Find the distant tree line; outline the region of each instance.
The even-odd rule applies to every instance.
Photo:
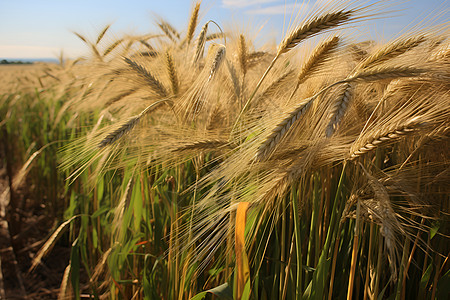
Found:
[[[13,61],[9,61],[5,59],[1,60],[0,59],[0,63],[1,65],[8,64],[32,64],[32,62],[25,62],[18,60]]]

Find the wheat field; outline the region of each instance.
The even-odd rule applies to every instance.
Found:
[[[21,210],[40,205],[45,207],[51,230],[39,246],[32,249],[25,276],[43,272],[58,247],[71,249],[54,294],[59,299],[398,299],[447,299],[450,289],[449,237],[450,189],[449,127],[450,123],[450,46],[448,22],[433,26],[417,26],[390,41],[358,41],[349,30],[372,18],[383,18],[383,6],[364,6],[352,1],[321,5],[293,24],[277,45],[255,46],[254,37],[244,30],[228,30],[212,20],[201,23],[201,1],[193,3],[186,28],[176,29],[167,20],[157,19],[159,31],[140,36],[109,37],[110,24],[100,31],[94,41],[75,33],[86,45],[89,56],[73,60],[60,57],[60,63],[33,66],[33,71],[12,74],[0,69],[5,84],[0,91],[1,138],[5,143],[2,163],[8,167],[10,198],[7,217],[12,233],[21,232]],[[24,188],[35,195],[34,202],[25,204],[21,198]]]

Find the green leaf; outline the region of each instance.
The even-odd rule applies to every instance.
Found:
[[[97,249],[98,247],[98,236],[97,231],[95,227],[92,227],[92,240],[94,248]]]
[[[434,239],[433,238],[436,234],[438,231],[440,227],[440,222],[435,222],[432,226],[430,230],[430,239]]]
[[[206,291],[200,293],[191,298],[191,300],[200,300],[204,299],[207,294],[210,293],[214,295],[219,299],[228,300],[233,300],[233,295],[232,288],[227,284],[229,283],[224,283],[224,284]]]
[[[110,207],[105,207],[107,206],[103,207],[95,211],[91,216],[91,218],[96,218],[105,213],[106,211],[107,213],[110,209]]]
[[[250,299],[251,289],[250,284],[250,280],[247,280],[246,284],[245,284],[241,299],[242,300],[248,300]]]
[[[101,201],[103,197],[104,191],[104,180],[102,176],[101,178],[97,183],[96,188],[97,186],[97,196],[98,202],[102,202]]]
[[[429,281],[433,269],[433,265],[434,264],[430,263],[427,268],[423,275],[420,281],[419,288],[419,294],[418,292],[419,298],[425,298],[426,288],[427,285]],[[422,296],[422,297],[419,296],[423,295]]]

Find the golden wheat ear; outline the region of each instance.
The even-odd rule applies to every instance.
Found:
[[[55,244],[69,224],[78,217],[78,215],[72,217],[66,221],[61,224],[54,232],[39,251],[33,259],[32,264],[29,270],[29,272],[33,271],[41,262],[42,258],[48,254],[51,250]]]
[[[210,46],[210,47],[208,51],[208,55],[209,73],[208,81],[212,80],[212,79],[218,71],[221,65],[225,58],[226,54],[226,48],[224,45],[215,43]]]
[[[377,51],[371,55],[367,57],[357,66],[357,70],[368,69],[399,56],[409,51],[423,43],[427,39],[422,35],[397,40],[384,46]]]
[[[364,135],[359,139],[351,146],[350,153],[350,159],[355,159],[366,154],[383,145],[391,143],[397,140],[406,135],[416,133],[422,126],[422,128],[426,125],[417,118],[412,119],[407,121],[396,125],[385,128],[376,132],[371,135]]]
[[[299,73],[296,85],[292,93],[291,94],[290,99],[294,96],[298,89],[301,84],[306,81],[309,76],[320,70],[320,69],[331,57],[334,53],[338,46],[341,39],[339,36],[334,36],[320,43],[314,50],[304,64],[303,64]]]
[[[156,24],[161,30],[169,39],[175,43],[180,39],[180,35],[178,32],[171,24],[164,20],[160,18],[158,22]]]
[[[233,132],[240,121],[241,117],[247,110],[250,104],[265,78],[281,55],[290,51],[291,50],[303,41],[314,36],[334,29],[346,23],[354,22],[359,19],[363,19],[365,17],[357,14],[367,8],[360,8],[358,9],[343,9],[332,12],[322,13],[315,14],[302,23],[289,33],[281,42],[278,46],[276,55],[269,65],[257,84],[249,98],[243,107],[235,122],[232,131]]]
[[[191,42],[194,35],[194,33],[198,23],[198,19],[201,1],[200,1],[196,3],[191,14],[186,35],[187,43],[189,46]]]
[[[278,56],[289,51],[300,43],[304,40],[314,36],[320,33],[328,31],[354,19],[355,11],[353,10],[340,10],[342,11],[333,12],[322,15],[316,16],[310,19],[302,24],[292,31],[283,40],[279,45],[277,51],[277,56]]]
[[[107,31],[108,31],[111,26],[111,24],[107,24],[109,25],[106,25],[102,31],[100,32],[98,36],[95,44],[98,45],[105,35]]]
[[[238,53],[238,59],[241,70],[245,77],[246,72],[247,74],[248,66],[248,51],[246,42],[245,37],[243,34],[240,34],[239,38]]]
[[[150,105],[146,108],[138,115],[131,118],[117,129],[107,134],[101,141],[98,145],[99,148],[102,148],[108,145],[112,144],[118,140],[127,133],[131,131],[147,113],[153,111],[158,108],[162,106],[162,104],[168,103],[171,105],[173,104],[171,100],[167,99],[163,99],[154,103]]]
[[[311,97],[301,102],[301,103],[294,107],[294,109],[287,113],[285,117],[272,129],[270,134],[267,136],[259,147],[255,156],[255,160],[259,161],[263,160],[268,157],[273,150],[283,137],[286,134],[296,121],[300,119],[308,110],[316,97]]]
[[[206,35],[208,28],[209,21],[203,25],[203,26],[195,42],[195,50],[192,62],[194,64],[196,63],[203,57],[206,40]]]
[[[165,56],[167,69],[169,76],[173,94],[176,96],[178,94],[179,88],[179,84],[178,77],[174,61],[172,54],[168,51],[167,51]]]
[[[427,70],[413,67],[396,66],[392,67],[375,67],[367,70],[363,69],[359,70],[351,76],[340,82],[344,83],[341,91],[330,110],[330,120],[325,133],[327,137],[331,137],[338,128],[339,124],[346,112],[352,99],[355,86],[355,82],[360,81],[366,81],[364,82],[375,81],[390,80],[405,77],[414,77],[424,73]]]
[[[145,80],[145,84],[146,83],[160,96],[164,98],[167,97],[167,92],[165,88],[162,83],[151,74],[146,68],[135,61],[129,58],[125,57],[124,59],[126,63],[130,66],[132,70],[136,72],[141,78]]]
[[[103,57],[107,56],[109,54],[115,49],[122,43],[123,43],[124,40],[122,39],[118,39],[105,49],[102,55],[103,55]]]

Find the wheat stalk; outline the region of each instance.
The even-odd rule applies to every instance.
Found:
[[[425,72],[426,70],[412,67],[394,66],[396,67],[378,67],[367,70],[361,70],[352,76],[351,76],[346,79],[336,83],[344,83],[343,90],[333,105],[330,112],[330,121],[326,129],[326,136],[330,137],[333,135],[337,128],[348,107],[351,100],[354,86],[353,82],[358,81],[366,81],[389,80],[401,77],[410,77],[419,75]]]
[[[232,83],[236,98],[238,98],[240,97],[241,89],[237,73],[232,63],[231,63],[227,60],[226,59],[226,64],[230,74],[230,78]]]
[[[294,123],[302,117],[310,107],[316,97],[314,96],[305,100],[299,104],[291,111],[272,129],[270,134],[262,143],[258,148],[255,158],[257,161],[264,160],[276,146],[283,136],[287,133]]]
[[[164,87],[161,82],[156,79],[146,68],[134,61],[128,58],[125,58],[125,62],[137,73],[143,78],[144,78],[147,84],[157,93],[162,97],[166,97],[167,95],[166,89]]]
[[[71,32],[74,34],[85,43],[88,44],[89,44],[88,40],[82,35],[77,32],[73,31]]]
[[[140,119],[139,116],[135,116],[131,118],[117,129],[111,132],[99,143],[98,147],[101,148],[105,146],[113,143],[119,139],[133,128],[134,128]]]
[[[92,51],[97,59],[101,61],[102,61],[102,57],[95,44],[93,43],[89,43],[90,46]]]
[[[255,51],[257,52],[248,53],[247,60],[247,68],[249,69],[257,65],[266,57],[268,56],[268,53],[263,51]]]
[[[352,95],[352,91],[350,90],[352,87],[351,81],[361,80],[370,81],[376,80],[391,79],[399,77],[406,77],[415,76],[423,72],[423,70],[405,67],[382,67],[374,68],[378,65],[402,54],[419,45],[425,40],[425,36],[419,36],[403,39],[392,43],[384,47],[364,60],[357,66],[355,70],[345,81],[347,82],[344,86],[344,91],[333,106],[330,115],[331,115],[331,119],[326,129],[326,136],[329,137],[334,133],[341,119],[345,113]]]

